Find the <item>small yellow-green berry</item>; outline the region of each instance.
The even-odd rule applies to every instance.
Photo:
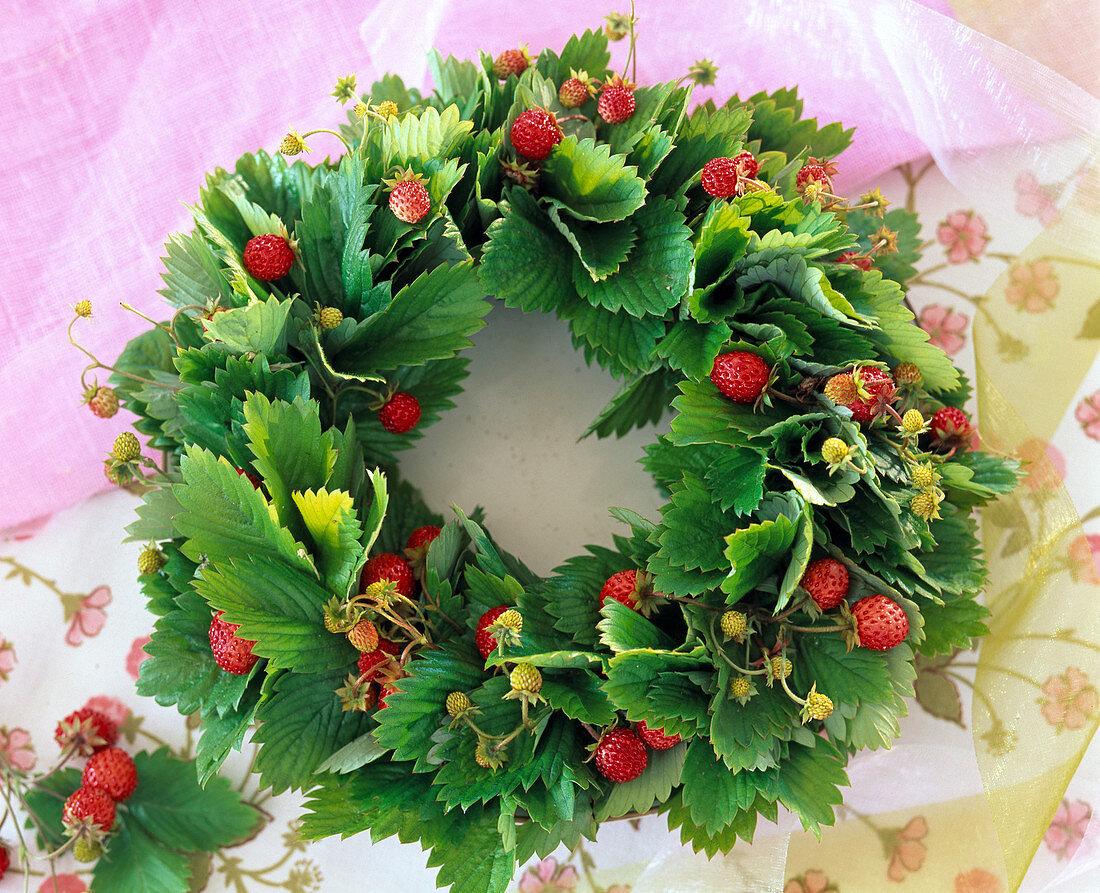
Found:
[[[319,313],[319,323],[321,328],[325,330],[330,330],[334,329],[340,325],[344,318],[343,314],[338,308],[332,307],[323,307]]]
[[[751,691],[751,680],[746,676],[738,676],[731,679],[729,686],[730,695],[736,698],[743,698],[748,697]]]
[[[499,616],[495,622],[499,626],[507,628],[517,632],[521,631],[523,626],[523,619],[521,614],[515,609],[508,609]]]
[[[527,663],[520,663],[515,666],[509,677],[512,690],[536,695],[541,689],[543,682],[540,671],[532,665]]]
[[[770,659],[769,668],[769,677],[773,679],[784,679],[788,678],[793,670],[793,666],[790,660],[781,656],[776,656]]]
[[[923,377],[919,368],[914,364],[910,362],[902,362],[895,367],[892,374],[897,384],[907,387],[913,387],[921,384]]]
[[[813,690],[808,697],[805,705],[802,711],[803,721],[814,720],[823,720],[829,717],[833,711],[833,703],[829,697]]]
[[[167,560],[162,551],[154,545],[150,545],[143,548],[138,559],[138,570],[139,574],[144,575],[155,573],[158,571],[166,564]]]
[[[353,107],[353,111],[357,117],[361,119],[367,116],[369,112],[369,106],[364,102],[358,102]]]
[[[387,120],[398,115],[399,109],[396,103],[391,100],[385,100],[376,105],[376,111],[382,118]]]
[[[456,718],[465,713],[471,710],[473,705],[469,697],[463,692],[456,691],[450,693],[446,699],[446,708],[447,712],[452,718]]]
[[[920,432],[925,426],[925,419],[918,409],[913,408],[905,412],[902,418],[902,427],[905,433],[910,434],[914,434]]]
[[[87,863],[95,861],[102,855],[103,849],[102,845],[95,839],[89,836],[79,836],[74,843],[72,852],[74,857],[78,862]]]
[[[292,129],[287,134],[280,143],[279,152],[287,156],[292,156],[311,151],[305,141],[296,131]]]
[[[139,458],[141,454],[141,449],[140,444],[136,437],[132,432],[127,431],[118,435],[115,440],[113,446],[113,455],[116,460],[120,462],[128,462]]]
[[[846,405],[855,401],[858,397],[858,389],[853,377],[849,372],[832,376],[826,383],[824,390],[824,394],[837,405]]]
[[[73,308],[75,313],[82,318],[90,318],[92,315],[92,306],[90,301],[85,299],[76,303]]]
[[[923,463],[913,468],[911,475],[911,481],[914,487],[923,490],[931,489],[939,479],[939,475],[931,463]]]
[[[927,521],[940,518],[939,507],[942,497],[936,491],[926,490],[914,496],[910,502],[910,508],[915,515]]]
[[[821,451],[821,455],[824,461],[830,464],[838,464],[844,461],[848,457],[849,447],[844,441],[838,438],[833,437],[828,439],[822,444]]]
[[[721,617],[720,624],[723,634],[728,638],[737,638],[743,636],[747,629],[747,617],[744,613],[734,610],[727,610]]]

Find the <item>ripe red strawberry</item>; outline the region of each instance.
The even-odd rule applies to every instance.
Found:
[[[484,659],[488,659],[489,655],[497,645],[496,637],[488,632],[487,628],[492,623],[510,607],[506,605],[501,605],[484,612],[479,620],[475,637],[475,644]]]
[[[71,713],[60,721],[55,731],[55,739],[60,746],[74,745],[78,753],[87,754],[115,745],[118,738],[117,724],[100,711],[88,707],[84,707]]]
[[[256,490],[261,490],[261,483],[257,477],[249,471],[241,469],[235,469],[239,475],[246,477]]]
[[[831,185],[827,174],[824,167],[818,164],[806,164],[799,171],[796,176],[796,185],[797,189],[800,194],[804,193],[808,184],[812,182],[819,184],[821,188],[828,189]]]
[[[857,372],[858,381],[869,395],[867,399],[858,398],[845,404],[851,410],[853,419],[858,422],[868,422],[881,415],[886,404],[893,402],[896,395],[896,386],[891,376],[880,368],[868,366],[860,368]]]
[[[380,691],[377,702],[378,709],[384,709],[388,707],[387,699],[389,695],[397,691],[401,691],[395,685],[388,683],[380,685]]]
[[[0,879],[1,881],[10,865],[10,856],[7,847],[1,844],[0,845]]]
[[[240,638],[235,635],[240,626],[221,620],[223,612],[219,611],[212,619],[209,631],[209,637],[211,648],[215,661],[220,668],[232,674],[241,675],[248,673],[260,658],[251,651],[256,642]]]
[[[419,180],[405,180],[393,186],[389,194],[389,208],[398,219],[409,224],[419,223],[431,210],[431,201],[427,189]]]
[[[637,570],[630,569],[617,572],[607,579],[601,590],[599,597],[599,604],[601,609],[608,599],[614,599],[629,608],[637,611],[639,603],[638,596]]]
[[[513,74],[517,76],[523,73],[529,66],[531,59],[525,47],[515,49],[505,50],[496,57],[493,66],[493,73],[495,77],[503,81],[508,79]]]
[[[600,773],[613,782],[620,783],[630,781],[638,777],[646,767],[648,759],[645,745],[633,731],[623,728],[616,728],[605,732],[596,746],[595,755],[595,763]]]
[[[754,155],[750,152],[745,151],[738,154],[733,159],[739,177],[749,179],[756,178],[760,167],[759,162]]]
[[[634,113],[636,104],[632,89],[622,85],[605,86],[601,91],[597,107],[598,114],[606,122],[613,125],[621,123],[629,119]]]
[[[909,626],[907,617],[903,609],[895,602],[884,595],[875,595],[860,599],[850,608],[855,622],[855,629],[859,645],[872,650],[885,651],[893,648],[903,641],[908,634]]]
[[[397,392],[390,399],[378,412],[379,421],[388,432],[400,434],[406,433],[415,427],[421,416],[421,407],[416,397],[406,392]]]
[[[118,748],[107,748],[93,755],[85,765],[82,775],[82,785],[87,788],[97,788],[106,791],[115,802],[125,801],[135,790],[138,779],[134,762],[128,753]]]
[[[958,436],[968,436],[971,432],[970,420],[963,411],[955,407],[945,407],[938,410],[933,414],[930,424],[931,430],[934,436],[939,439],[945,439]]]
[[[116,391],[110,387],[100,386],[90,390],[90,396],[87,400],[87,404],[94,415],[101,418],[110,418],[117,414],[119,403]]]
[[[414,588],[414,578],[409,563],[401,556],[391,553],[381,553],[374,556],[367,561],[362,570],[360,580],[360,586],[363,591],[373,583],[387,580],[396,584],[397,590],[401,595],[407,598],[412,596]]]
[[[357,663],[359,675],[364,675],[385,662],[391,657],[399,657],[401,652],[400,646],[379,636],[377,648],[369,652],[360,653]]]
[[[521,113],[513,122],[510,132],[510,138],[514,149],[521,155],[533,161],[541,161],[548,157],[552,148],[563,140],[563,133],[554,114],[540,108],[532,108]]]
[[[114,825],[116,812],[114,799],[104,790],[85,786],[81,786],[68,797],[63,808],[63,820],[67,826],[76,826],[89,823],[97,825],[101,831],[109,831]]]
[[[706,162],[701,173],[701,182],[704,190],[714,198],[728,198],[736,195],[738,182],[738,169],[734,159],[726,157],[718,157]]]
[[[806,569],[800,584],[809,594],[813,600],[822,611],[830,610],[835,607],[846,597],[849,586],[849,573],[844,564],[834,558],[822,558],[812,562]]]
[[[441,528],[434,525],[425,525],[415,529],[410,535],[406,544],[406,549],[413,549],[425,547],[437,538],[441,533]]]
[[[243,255],[243,261],[246,271],[254,278],[260,281],[273,281],[281,278],[289,272],[295,260],[294,251],[284,237],[273,234],[263,234],[252,238],[247,242]]]
[[[639,721],[634,729],[646,746],[655,750],[667,750],[680,743],[682,739],[680,735],[666,735],[662,729],[650,729],[644,721]]]
[[[758,355],[747,351],[736,351],[718,355],[715,360],[709,377],[721,393],[732,401],[739,403],[754,403],[763,391],[770,375],[771,370],[767,363]]]

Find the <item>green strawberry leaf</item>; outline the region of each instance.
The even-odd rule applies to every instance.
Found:
[[[735,531],[724,538],[727,545],[724,553],[732,568],[729,575],[721,584],[721,590],[727,594],[727,602],[732,605],[758,585],[774,571],[793,544],[798,533],[798,525],[783,514],[773,520],[766,520]]]
[[[662,728],[668,735],[678,734],[686,738],[705,732],[709,722],[709,696],[689,678],[688,673],[709,668],[703,656],[641,650],[623,651],[611,659],[602,688],[616,708],[624,711],[629,721],[645,721],[651,728]]]
[[[582,435],[581,439],[594,432],[600,437],[606,437],[612,434],[622,437],[635,427],[639,428],[658,424],[663,416],[669,411],[671,402],[676,393],[670,380],[671,376],[662,370],[650,373],[643,373],[624,383],[609,403],[604,407]]]
[[[788,757],[778,774],[779,802],[798,817],[803,827],[820,839],[820,825],[832,825],[835,821],[834,807],[843,801],[839,788],[849,783],[845,770],[846,754],[829,741],[817,736],[813,748],[792,743]]]
[[[764,495],[764,482],[767,469],[767,457],[762,453],[750,448],[721,448],[714,459],[705,469],[707,487],[723,512],[733,511],[735,515],[741,516],[754,512]]]
[[[708,376],[723,345],[729,340],[731,333],[730,327],[720,321],[704,325],[690,318],[685,318],[673,323],[665,337],[658,343],[656,354],[667,361],[671,367],[694,379],[701,379]]]
[[[130,822],[119,822],[111,836],[109,853],[99,859],[93,869],[92,880],[95,890],[105,893],[189,893],[190,863],[187,855],[169,848],[137,826],[132,827]]]
[[[577,219],[604,223],[624,220],[643,206],[647,188],[635,168],[626,164],[623,155],[613,155],[611,146],[589,139],[578,140],[577,136],[566,136],[551,152],[541,168],[540,191],[550,202]]]
[[[759,796],[772,802],[778,798],[777,770],[758,772],[749,771],[731,772],[702,738],[689,743],[683,773],[682,804],[689,811],[692,824],[704,831],[707,836],[713,838],[736,821],[740,814],[752,809]]]
[[[639,319],[624,313],[618,313],[573,297],[569,305],[560,309],[560,316],[569,322],[575,346],[584,346],[587,362],[594,358],[613,375],[619,378],[649,369],[658,338],[664,333],[664,323],[659,317],[649,316]]]
[[[356,513],[352,497],[347,492],[320,490],[291,493],[292,498],[301,515],[317,556],[317,563],[324,585],[333,592],[346,594],[353,581],[353,574],[364,551],[360,543],[363,530]],[[379,507],[371,521],[375,532],[380,528],[385,505],[375,500],[374,505]]]

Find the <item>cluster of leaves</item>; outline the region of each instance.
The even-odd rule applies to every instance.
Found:
[[[863,427],[819,392],[826,377],[859,366],[916,365],[924,378],[903,397],[924,412],[965,402],[969,391],[954,366],[914,323],[901,289],[919,245],[913,215],[891,212],[900,250],[869,272],[836,259],[862,245],[877,224],[865,210],[829,211],[796,195],[795,174],[808,155],[832,158],[846,147],[851,131],[805,119],[793,90],[689,109],[691,88],[672,83],[637,88],[635,114],[618,126],[598,121],[593,100],[575,111],[530,193],[502,177],[510,123],[532,106],[562,113],[556,89],[572,68],[607,78],[607,38],[589,31],[500,83],[491,62],[432,58],[437,93],[425,98],[392,76],[372,86],[370,101],[395,101],[402,113],[386,121],[352,117],[344,132],[355,148],[337,162],[312,167],[257,153],[210,177],[195,210],[196,230],[169,242],[164,294],[176,315],[126,347],[115,384],[167,464],[129,533],[161,544],[168,563],[141,581],[157,622],[138,690],[203,718],[197,773],[205,784],[255,723],[256,769],[265,788],[308,792],[304,834],[393,836],[431,848],[440,883],[462,893],[504,890],[517,862],[594,834],[600,821],[658,807],[697,851],[726,851],[783,805],[813,831],[832,821],[851,752],[890,745],[913,685],[913,652],[945,654],[985,631],[977,601],[984,571],[970,510],[1014,486],[1015,468],[981,452],[934,456],[885,422]],[[589,429],[602,436],[676,416],[641,461],[669,500],[656,524],[620,508],[612,513],[631,530],[540,578],[497,546],[478,519],[458,512],[428,550],[417,599],[432,624],[405,651],[402,677],[383,710],[346,711],[335,693],[357,662],[353,647],[323,626],[324,605],[353,595],[370,553],[398,552],[414,526],[443,523],[398,474],[396,454],[410,439],[384,431],[374,414],[371,394],[395,387],[416,394],[430,424],[459,389],[465,361],[457,356],[488,310],[487,293],[524,310],[557,313],[585,355],[624,383]],[[799,582],[810,560],[829,554],[846,562],[854,580],[850,594],[887,593],[909,615],[909,640],[887,653],[852,650],[808,606]],[[638,779],[613,785],[586,763],[593,730],[640,721],[685,739],[667,751],[654,751]],[[771,368],[770,398],[755,407],[728,402],[708,379],[716,355],[733,349],[758,353]],[[251,279],[240,260],[248,238],[265,232],[293,234],[298,256],[287,291]],[[770,189],[715,202],[700,187],[706,161],[751,150]],[[207,635],[213,611],[223,611],[262,660],[245,676],[226,675],[211,658]],[[400,165],[424,176],[432,213],[413,227],[389,214],[380,182]],[[662,596],[649,618],[598,595],[607,577],[629,568],[644,571]],[[936,461],[947,500],[931,523],[909,509],[911,450]],[[739,700],[729,693],[734,668],[776,651],[793,660],[792,677]],[[481,734],[502,737],[517,728],[502,768],[480,766],[473,726],[449,721],[444,701],[454,691],[469,695]],[[472,642],[482,613],[513,604],[524,618],[520,640],[482,660]],[[545,705],[521,706],[500,670],[521,660],[541,669]],[[836,702],[833,715],[804,725],[788,688],[806,693],[814,686]],[[751,616],[755,633],[742,643],[725,641],[714,622],[731,605]],[[820,455],[823,440],[842,438],[858,461],[831,471]],[[345,319],[330,332],[315,324],[316,307],[337,307]]]
[[[115,825],[107,840],[107,850],[95,863],[91,884],[101,893],[126,893],[138,889],[163,893],[179,893],[202,888],[209,875],[210,854],[221,848],[243,842],[255,834],[264,821],[255,809],[243,803],[226,778],[216,778],[201,788],[190,764],[170,755],[165,747],[152,752],[139,752],[133,756],[139,782],[130,798],[117,805]],[[48,776],[26,792],[27,807],[34,813],[38,847],[53,852],[66,844],[61,816],[66,798],[81,785],[80,770],[67,767]]]

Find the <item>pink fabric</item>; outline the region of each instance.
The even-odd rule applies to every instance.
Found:
[[[480,46],[494,52],[522,42],[559,47],[572,32],[599,25],[604,8],[577,0],[538,5],[538,15],[501,15],[498,0],[368,3],[280,0],[257,4],[140,0],[15,0],[0,49],[0,109],[4,117],[6,150],[0,158],[0,245],[7,260],[0,309],[0,530],[55,511],[107,485],[99,462],[128,421],[124,413],[104,422],[79,405],[82,355],[65,342],[73,302],[91,298],[96,316],[76,325],[78,340],[107,362],[147,324],[117,306],[121,299],[154,316],[163,315],[158,295],[161,248],[169,232],[189,226],[184,203],[195,202],[205,172],[261,145],[273,150],[289,124],[299,129],[333,124],[341,116],[329,94],[336,77],[357,70],[364,85],[383,70],[396,69],[419,84],[425,79],[421,49],[434,43],[445,53],[470,55]],[[711,0],[640,0],[639,81],[677,78],[696,59],[706,56],[720,65],[718,85],[697,94],[717,98],[798,84],[811,115],[857,126],[857,143],[841,159],[841,189],[930,150],[945,168],[984,149],[1056,136],[1062,123],[1043,104],[1083,92],[1036,65],[1045,90],[1028,94],[1002,77],[1014,51],[981,37],[950,18],[945,0],[831,0],[739,3],[735,15],[718,14]],[[337,147],[320,136],[313,141],[318,156]],[[617,44],[612,61],[622,65],[627,47]]]

